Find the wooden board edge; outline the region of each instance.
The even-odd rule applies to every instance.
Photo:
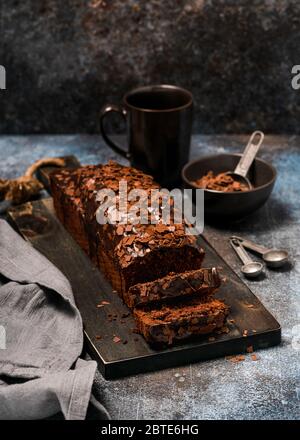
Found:
[[[157,359],[155,354],[139,358],[140,359],[133,358],[115,363],[105,363],[99,362],[99,354],[96,349],[92,356],[97,362],[100,371],[106,380],[111,380],[143,373],[147,373],[187,365],[186,358],[189,357],[189,364],[211,360],[228,356],[232,356],[242,354],[247,354],[247,347],[253,346],[253,351],[269,348],[281,344],[281,328],[278,329],[256,335],[246,338],[236,338],[226,341],[220,341],[205,345],[195,351],[194,347],[188,347],[184,349],[182,346],[178,350],[164,353],[159,353],[163,360]],[[210,351],[213,344],[214,351]],[[268,341],[263,339],[268,336]]]

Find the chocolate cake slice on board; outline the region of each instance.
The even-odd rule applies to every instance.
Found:
[[[229,308],[221,301],[211,298],[200,298],[196,296],[175,301],[173,304],[161,304],[154,306],[143,306],[135,308],[134,315],[138,330],[151,345],[171,345],[175,342],[181,341],[195,335],[202,335],[211,333],[216,330],[222,328],[229,311]]]
[[[200,297],[208,296],[214,293],[221,283],[221,279],[216,268],[204,268],[180,273],[171,273],[164,277],[145,283],[139,283],[129,288],[128,292],[125,292],[123,298],[128,307],[132,308],[138,305],[145,304],[156,301],[169,300],[174,298],[195,294]]]

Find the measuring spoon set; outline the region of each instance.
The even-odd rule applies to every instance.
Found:
[[[264,264],[260,262],[252,260],[247,251],[245,250],[247,249],[260,255],[264,262],[268,267],[274,268],[278,268],[284,265],[288,261],[289,255],[287,250],[283,249],[270,249],[238,236],[232,236],[230,239],[230,243],[232,247],[235,251],[239,257],[243,264],[241,270],[244,275],[249,278],[254,278],[259,276],[263,272],[264,268]]]

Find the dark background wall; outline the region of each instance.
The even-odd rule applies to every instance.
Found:
[[[300,93],[291,88],[291,69],[294,64],[300,64],[300,0],[78,0],[29,0],[23,1],[1,0],[1,26],[0,61],[7,69],[7,91],[0,91],[0,133],[38,133],[97,132],[97,113],[105,102],[118,102],[125,91],[138,85],[156,83],[172,83],[186,87],[193,92],[196,104],[194,131],[205,133],[224,132],[248,132],[256,128],[275,133],[285,132],[300,133]],[[120,131],[118,121],[113,121],[111,131]]]

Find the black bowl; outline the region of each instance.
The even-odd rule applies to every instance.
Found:
[[[276,170],[272,165],[257,157],[253,163],[249,171],[248,176],[254,188],[248,191],[242,192],[222,192],[204,189],[205,213],[205,217],[211,219],[222,222],[224,220],[239,219],[248,215],[262,206],[268,199],[273,189],[276,178]],[[238,163],[241,155],[237,154],[218,154],[199,158],[186,164],[182,170],[182,177],[185,188],[198,189],[192,182],[202,177],[210,170],[216,174],[228,171],[233,171]]]

